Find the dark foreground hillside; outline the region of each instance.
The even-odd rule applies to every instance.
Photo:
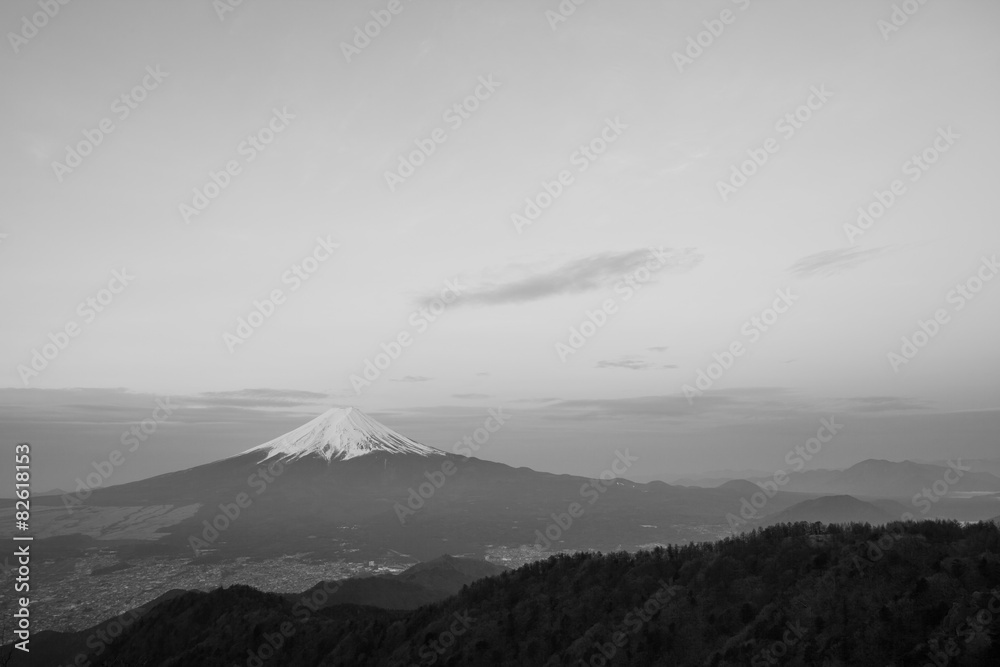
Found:
[[[995,524],[894,523],[886,527],[783,524],[714,543],[642,552],[559,556],[466,586],[458,595],[413,611],[388,611],[345,605],[311,611],[284,598],[242,587],[183,595],[156,606],[91,663],[103,667],[277,665],[895,665],[1000,665],[1000,532]]]

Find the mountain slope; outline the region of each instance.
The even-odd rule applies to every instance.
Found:
[[[62,632],[47,630],[31,634],[30,652],[26,654],[18,650],[13,650],[12,645],[0,646],[0,665],[6,665],[4,655],[12,655],[11,667],[25,666],[36,667],[41,665],[86,664],[77,661],[77,656],[91,654],[95,655],[98,648],[103,654],[107,638],[120,635],[121,629],[130,627],[139,618],[162,603],[188,593],[181,589],[174,589],[145,604],[103,621],[89,628],[75,632]]]
[[[989,665],[1000,659],[1000,613],[986,616],[982,631],[966,642],[967,620],[1000,600],[1000,529],[988,523],[965,526],[923,521],[877,529],[860,525],[828,528],[829,540],[812,541],[810,525],[781,525],[721,542],[629,554],[578,554],[556,557],[477,582],[455,597],[411,612],[391,612],[342,606],[297,616],[287,600],[242,586],[179,597],[153,609],[94,663],[96,667],[195,665],[210,667],[244,664],[277,636],[281,639],[271,665],[508,665],[527,666],[583,664],[634,665],[776,665],[770,650],[782,643],[781,664],[828,665],[832,667],[926,664],[934,660],[929,638],[957,638],[948,664]],[[280,637],[283,622],[291,631]],[[886,546],[874,553],[871,544]]]
[[[875,525],[888,523],[899,518],[872,504],[847,495],[833,495],[803,501],[768,518],[768,524],[806,522],[838,523],[865,522]]]
[[[360,605],[382,609],[411,610],[446,598],[479,579],[505,572],[507,568],[480,560],[444,556],[432,561],[417,563],[399,574],[354,578],[330,582],[321,582],[301,593],[280,595],[291,605],[292,613],[301,614],[340,605]],[[104,638],[119,636],[118,626],[129,627],[140,617],[158,605],[182,595],[203,595],[198,591],[175,589],[143,605],[80,631],[74,632],[43,631],[32,635],[30,662],[14,660],[13,665],[57,665],[74,663],[77,655],[96,652],[97,647],[107,643]]]
[[[432,590],[445,591],[449,594],[456,594],[465,585],[479,579],[500,574],[508,569],[504,567],[484,560],[454,557],[447,554],[439,558],[416,564],[395,576],[398,580],[417,584]]]
[[[313,605],[321,608],[342,604],[366,605],[387,609],[413,609],[443,599],[460,591],[462,587],[480,579],[506,572],[507,568],[486,561],[445,555],[436,559],[416,564],[398,574],[354,578],[333,582],[321,582],[303,593],[284,596],[293,602],[300,599],[323,600],[321,604]]]

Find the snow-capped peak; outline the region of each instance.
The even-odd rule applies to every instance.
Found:
[[[315,454],[327,460],[346,460],[376,452],[395,454],[415,454],[425,456],[445,455],[442,451],[416,442],[390,429],[353,407],[338,407],[329,410],[318,417],[284,435],[243,452],[261,452],[265,454],[263,461],[277,456],[282,460],[292,460]]]

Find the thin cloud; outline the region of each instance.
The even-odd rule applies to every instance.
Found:
[[[330,401],[327,394],[311,392],[259,389],[186,395],[165,395],[135,392],[119,389],[78,388],[74,389],[14,389],[0,390],[0,423],[79,424],[128,424],[148,418],[153,410],[163,403],[172,409],[166,428],[178,424],[200,424],[293,422],[304,417],[309,418],[328,407]]]
[[[633,354],[622,356],[616,359],[598,361],[595,365],[596,368],[617,368],[636,371],[654,369],[675,369],[679,367],[675,364],[665,364],[650,360],[648,355]],[[669,348],[666,346],[645,348],[649,351],[662,352]]]
[[[650,248],[644,248],[623,252],[608,252],[566,262],[556,267],[542,268],[536,265],[511,265],[502,270],[498,279],[466,287],[457,301],[451,305],[500,305],[534,301],[553,296],[589,292],[614,284],[625,275],[635,271],[653,261],[658,261]],[[665,248],[661,250],[667,265],[652,272],[654,276],[664,271],[675,270],[688,270],[698,265],[703,259],[703,255],[690,248],[680,250]],[[436,299],[437,295],[420,298],[421,305],[427,305]]]
[[[663,352],[669,349],[669,347],[667,346],[654,346],[656,347],[651,347],[647,348],[648,351],[659,352]]]
[[[846,411],[857,412],[889,412],[912,411],[926,411],[932,408],[929,403],[911,398],[890,396],[869,396],[865,397],[855,397],[844,400]]]
[[[489,398],[490,395],[479,393],[462,393],[458,394],[453,394],[452,397],[462,399],[482,399]]]
[[[240,407],[247,408],[270,407],[283,407],[315,404],[329,401],[329,394],[307,391],[260,388],[234,391],[212,392],[204,392],[189,398],[194,407]]]
[[[862,249],[858,247],[848,247],[824,251],[803,257],[791,266],[788,271],[798,277],[831,276],[857,267],[864,263],[874,259],[889,249],[885,247],[869,249]]]
[[[793,415],[809,414],[826,407],[788,389],[777,387],[751,387],[746,388],[710,391],[699,396],[693,408],[681,393],[621,398],[585,399],[564,399],[540,408],[543,419],[556,420],[601,419],[625,419],[699,421],[717,417],[723,421],[736,422],[750,418],[760,421],[785,419]]]
[[[655,367],[654,363],[640,359],[622,359],[618,360],[607,360],[597,361],[596,368],[619,368],[631,370],[644,370]]]
[[[396,379],[392,379],[392,381],[399,382],[424,382],[432,380],[432,378],[424,376],[419,376],[410,375],[400,378]]]

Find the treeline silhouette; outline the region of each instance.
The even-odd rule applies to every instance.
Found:
[[[457,596],[411,611],[391,611],[348,605],[316,608],[240,585],[205,593],[188,593],[158,605],[90,661],[99,667],[278,665],[754,665],[1000,665],[1000,532],[994,523],[929,522],[870,525],[781,524],[710,543],[668,547],[635,553],[581,553],[554,556],[465,586]]]

